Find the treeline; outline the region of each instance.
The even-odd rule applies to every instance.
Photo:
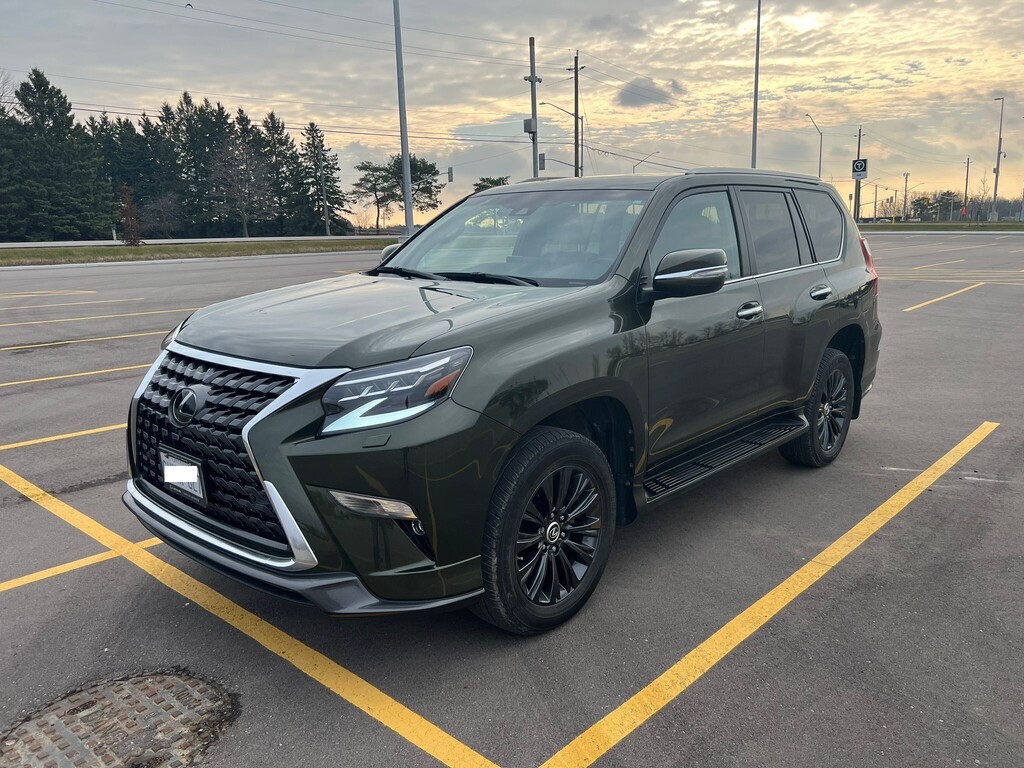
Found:
[[[71,101],[36,68],[16,89],[0,90],[0,241],[108,239],[116,226],[117,236],[182,237],[284,236],[350,233],[354,227],[345,216],[356,203],[375,207],[377,227],[402,205],[400,159],[395,155],[387,164],[359,163],[360,179],[348,194],[340,188],[338,157],[327,147],[323,132],[313,121],[304,127],[298,143],[273,111],[257,122],[241,108],[231,114],[221,103],[197,102],[186,91],[173,107],[165,102],[156,116],[143,115],[138,123],[125,117],[93,116],[84,125],[75,122]],[[424,212],[439,206],[442,186],[436,165],[413,156],[414,207]]]

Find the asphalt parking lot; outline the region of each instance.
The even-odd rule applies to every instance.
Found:
[[[126,477],[123,426],[130,396],[157,352],[161,336],[195,308],[230,297],[364,268],[377,261],[375,254],[359,253],[0,270],[0,733],[65,692],[96,681],[176,667],[217,683],[237,696],[238,712],[202,763],[211,766],[716,766],[1024,766],[1024,552],[1024,235],[972,234],[873,234],[884,330],[879,375],[838,462],[825,470],[800,470],[772,454],[706,484],[617,533],[612,559],[594,599],[572,622],[543,636],[524,639],[503,634],[465,613],[342,621],[247,589],[154,542],[120,503]]]

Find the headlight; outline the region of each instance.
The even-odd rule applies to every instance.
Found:
[[[321,432],[326,434],[370,428],[394,423],[414,417],[430,409],[450,396],[472,355],[472,347],[461,347],[453,350],[412,358],[406,361],[353,371],[340,378],[327,390],[322,399],[327,416]]]
[[[163,339],[160,346],[161,350],[166,350],[175,339],[185,322],[183,321],[167,334]]]

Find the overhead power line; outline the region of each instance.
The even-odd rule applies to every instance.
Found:
[[[340,46],[387,52],[393,52],[393,48],[380,47],[304,35],[294,33],[199,17],[120,3],[113,0],[89,0],[90,2],[192,21],[219,26],[258,32],[297,39],[307,40]],[[471,63],[487,63],[495,66],[522,67],[523,63],[516,63],[512,60],[507,61],[491,60],[487,57],[467,54],[466,57],[459,57],[458,52],[432,53],[421,51],[409,51],[409,55]],[[259,21],[255,23],[285,28],[289,26],[272,22]],[[315,30],[307,30],[317,34],[331,35],[332,33]],[[542,65],[543,69],[562,69],[551,65]]]

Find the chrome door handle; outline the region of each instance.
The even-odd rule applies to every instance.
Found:
[[[763,313],[763,309],[760,303],[756,302],[748,302],[740,307],[736,312],[736,316],[740,319],[747,320],[755,318],[759,316]]]
[[[820,301],[829,298],[832,294],[832,288],[827,285],[819,285],[812,288],[809,294],[812,299]]]

